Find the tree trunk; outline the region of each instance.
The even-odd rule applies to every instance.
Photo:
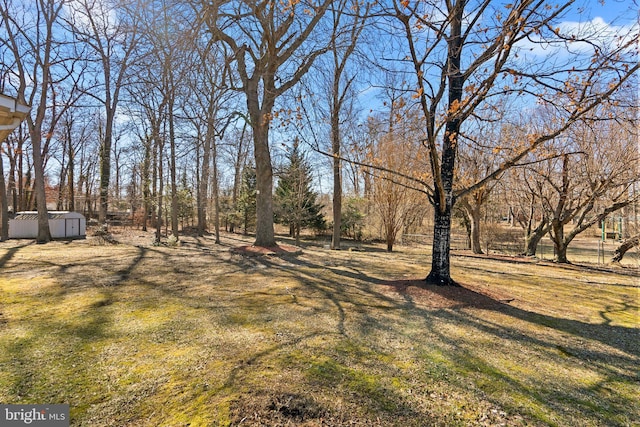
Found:
[[[254,244],[257,246],[270,247],[276,246],[273,221],[273,202],[272,198],[273,186],[273,173],[268,138],[268,118],[260,114],[252,114],[252,120],[260,122],[253,124],[254,149],[256,173],[256,239]]]
[[[564,225],[561,221],[555,220],[552,223],[552,231],[551,236],[554,244],[555,256],[554,261],[558,263],[569,263],[567,256],[567,244],[564,237]]]
[[[51,241],[51,237],[49,225],[48,213],[46,203],[46,195],[41,146],[41,139],[39,130],[35,130],[32,136],[32,142],[35,176],[35,187],[38,218],[38,231],[36,239],[37,243],[46,243]]]
[[[209,137],[209,128],[203,145],[202,171],[199,180],[200,184],[199,189],[197,205],[198,227],[198,235],[203,236],[207,228],[207,212],[206,208],[208,201],[208,190],[210,155],[211,141]]]
[[[147,225],[148,219],[151,209],[150,177],[151,156],[152,140],[147,136],[144,141],[144,156],[142,168],[142,178],[143,208],[143,213],[142,230],[147,232]]]
[[[104,137],[101,145],[100,154],[100,176],[99,205],[98,220],[100,224],[105,224],[107,219],[108,203],[108,194],[110,182],[111,168],[111,161],[110,161],[112,142],[113,124],[113,112],[111,108],[107,107],[106,110],[106,121],[104,131]],[[110,97],[107,98],[107,103],[110,103]]]
[[[23,170],[24,162],[24,158],[23,141],[21,137],[18,144],[19,155],[18,153],[18,170],[17,168],[18,179],[17,183],[18,187],[17,189],[18,199],[17,207],[14,205],[14,213],[20,211],[25,211],[26,201],[24,185],[24,168]]]
[[[68,198],[68,210],[72,212],[76,211],[75,202],[75,176],[74,172],[75,166],[75,150],[72,143],[70,141],[69,145],[69,149],[68,170],[68,185],[69,189]]]
[[[340,154],[340,143],[336,136],[333,142],[333,152],[336,157],[333,158],[333,203],[332,207],[333,211],[333,232],[331,245],[331,249],[335,250],[340,249],[341,239],[341,220],[342,198],[342,183],[341,162],[338,157]]]
[[[86,212],[86,216],[89,218],[93,218],[93,213],[91,203],[91,188],[90,183],[88,178],[87,177],[84,181],[84,204],[83,208]],[[80,186],[80,190],[82,191],[82,186]]]
[[[65,183],[67,175],[66,165],[67,147],[67,141],[71,146],[69,135],[70,131],[67,129],[66,141],[63,141],[63,152],[61,158],[61,162],[58,180],[58,187],[56,205],[56,210],[61,211],[63,210],[64,202],[64,195]]]
[[[623,258],[627,251],[631,249],[640,245],[640,234],[636,234],[636,235],[627,239],[620,244],[616,249],[612,258],[610,262],[613,263],[619,263]]]
[[[156,139],[157,149],[157,170],[158,180],[157,205],[156,243],[159,244],[161,240],[162,230],[163,191],[164,180],[163,173],[163,150],[162,143],[159,138]]]
[[[244,151],[244,140],[246,132],[247,122],[245,121],[238,143],[236,156],[234,159],[234,176],[232,194],[232,208],[234,212],[237,212],[238,193],[242,182],[242,170],[246,163],[246,155]],[[234,214],[228,224],[228,231],[232,233],[235,232],[235,216]]]
[[[10,160],[10,166],[9,177],[8,182],[12,200],[12,210],[15,214],[18,210],[18,195],[15,176],[16,172],[16,158]]]
[[[453,184],[456,152],[460,127],[460,119],[456,117],[455,112],[462,99],[464,79],[460,69],[462,46],[462,19],[465,8],[459,3],[451,15],[451,33],[448,43],[448,110],[450,115],[447,119],[442,146],[441,164],[439,172],[440,185],[436,182],[434,194],[434,229],[431,270],[426,279],[427,283],[439,285],[457,285],[451,278],[450,268],[451,211],[455,202],[453,191]],[[431,159],[432,164],[436,159]]]
[[[247,209],[244,210],[243,227],[243,235],[248,235],[248,224],[249,220],[248,211]]]
[[[450,270],[450,246],[451,224],[451,213],[452,203],[447,201],[442,212],[440,206],[436,205],[434,211],[434,229],[432,251],[432,261],[431,270],[426,279],[426,283],[440,285],[455,285],[455,282],[451,279]],[[452,196],[446,199],[451,200]]]
[[[171,197],[171,225],[172,235],[177,239],[179,236],[178,207],[177,184],[176,159],[175,128],[173,106],[173,99],[171,99],[168,104],[168,119],[169,131],[170,153],[170,175]]]
[[[525,231],[525,237],[524,256],[535,256],[537,251],[537,247],[544,235],[548,233],[550,227],[543,219],[536,227],[533,231],[530,224]]]
[[[484,254],[481,247],[480,232],[480,221],[481,223],[480,213],[479,209],[473,209],[470,217],[471,237],[470,241],[472,253],[477,254]]]
[[[472,204],[466,200],[461,200],[460,204],[469,222],[469,242],[472,253],[477,254],[483,254],[481,246],[480,232],[481,230],[481,219],[480,204],[476,203]]]
[[[524,250],[524,256],[534,257],[536,254],[538,245],[543,236],[542,234],[533,233],[525,237]]]
[[[332,94],[333,98],[331,116],[331,133],[333,161],[333,202],[332,206],[333,214],[333,231],[331,245],[331,249],[335,250],[340,249],[341,227],[342,191],[342,179],[340,153],[341,151],[339,120],[340,109],[339,96],[339,75],[334,75],[333,88]]]
[[[0,241],[4,241],[8,239],[9,236],[8,231],[8,202],[5,183],[4,175],[2,154],[2,150],[0,150]]]
[[[215,244],[221,244],[220,235],[220,217],[219,184],[217,162],[217,149],[215,140],[212,140],[211,143],[213,162],[213,180],[212,184],[213,188],[214,216]]]

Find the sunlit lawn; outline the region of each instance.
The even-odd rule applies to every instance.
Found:
[[[377,246],[363,246],[363,251],[331,251],[309,244],[300,255],[248,257],[228,251],[231,247],[248,243],[238,236],[223,236],[223,246],[214,246],[211,239],[185,239],[187,244],[177,248],[127,244],[95,246],[89,240],[36,245],[24,240],[0,243],[0,403],[69,403],[73,425],[101,426],[334,425],[424,426],[511,425],[608,426],[640,425],[639,327],[637,270],[619,268],[612,271],[460,256],[453,257],[454,276],[466,289],[418,288],[413,285],[428,272],[429,255],[421,248],[403,249],[390,255]]]

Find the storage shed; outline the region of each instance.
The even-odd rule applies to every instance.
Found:
[[[48,211],[50,232],[53,239],[74,239],[86,237],[86,220],[83,215],[75,212],[59,211]],[[26,212],[18,212],[14,219],[9,219],[9,238],[21,239],[22,238],[36,238],[38,231],[38,216],[36,211],[28,211]]]

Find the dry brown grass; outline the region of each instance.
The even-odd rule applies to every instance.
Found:
[[[389,255],[376,245],[362,245],[363,251],[330,251],[308,241],[300,252],[256,254],[246,237],[225,234],[221,245],[214,245],[211,238],[185,237],[180,247],[151,246],[151,235],[131,231],[113,235],[121,244],[94,245],[92,240],[35,245],[23,240],[0,243],[0,401],[10,403],[70,403],[73,425],[101,426],[258,425],[304,426],[545,425],[633,425],[640,417],[638,405],[638,283],[631,270],[568,266],[496,258],[455,256],[452,269],[462,288],[422,286],[430,258],[423,248],[410,248]]]

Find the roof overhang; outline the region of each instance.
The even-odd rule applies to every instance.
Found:
[[[20,103],[14,98],[1,94],[0,95],[0,142],[4,141],[7,136],[16,128],[17,128],[26,117],[30,110],[29,106]]]

